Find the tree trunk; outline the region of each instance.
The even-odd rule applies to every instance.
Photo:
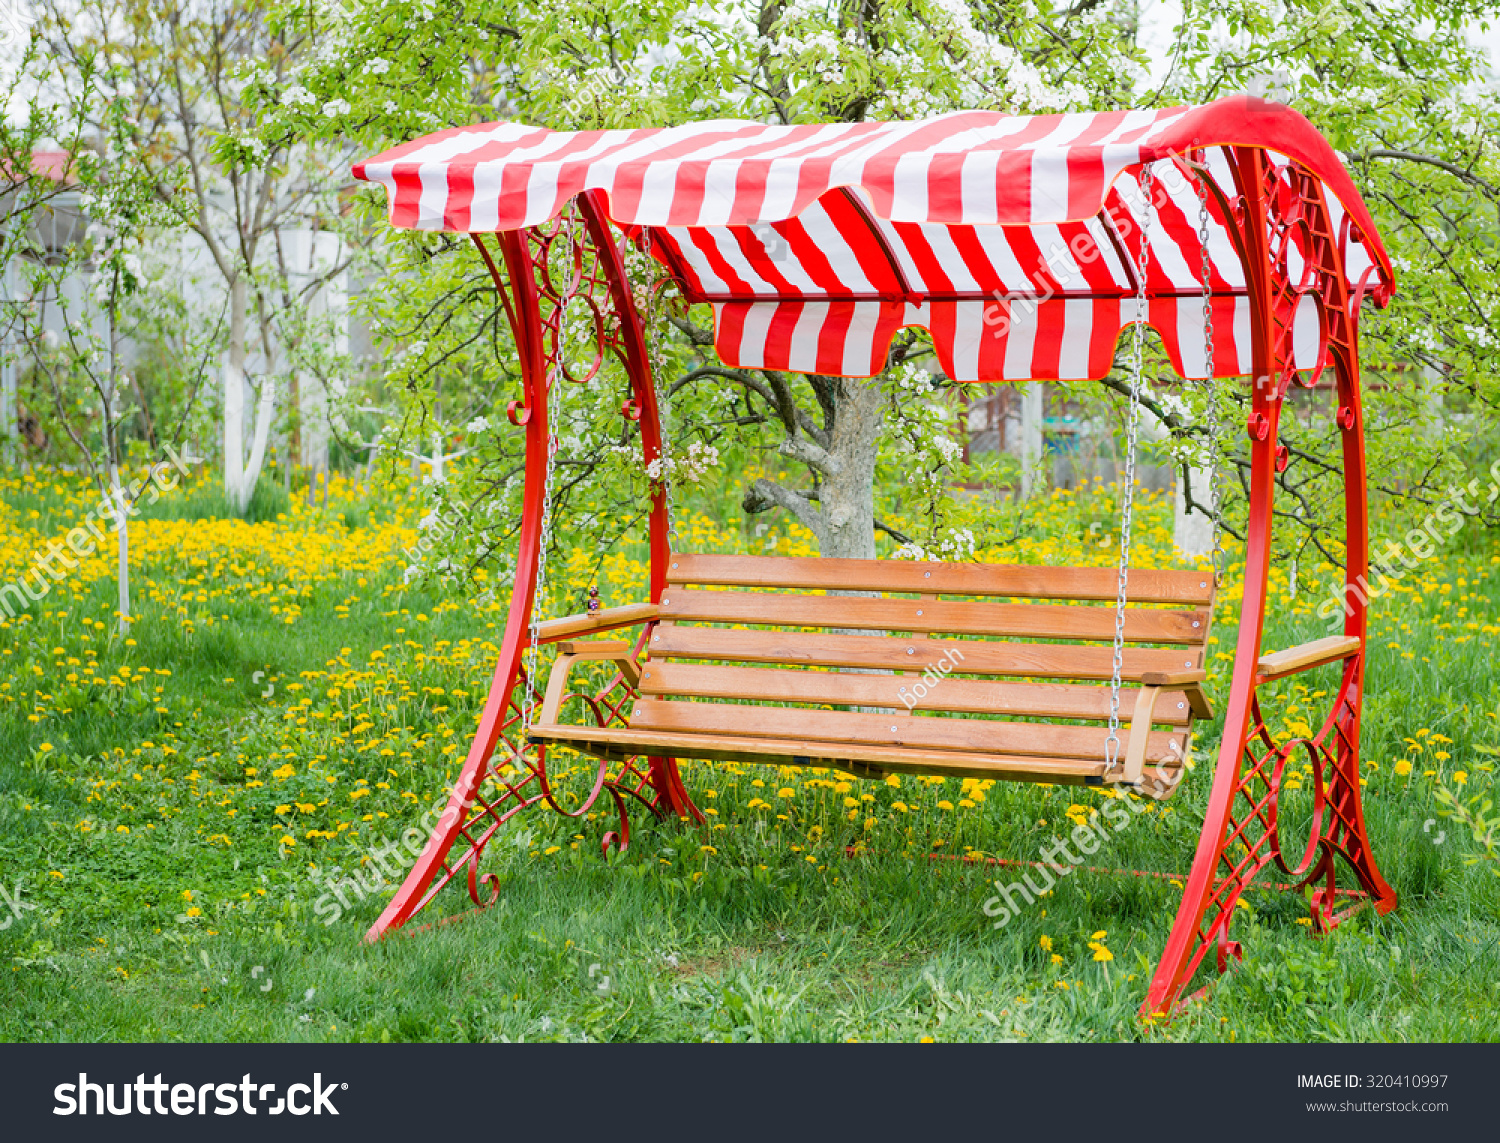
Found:
[[[106,469],[109,493],[116,501],[117,569],[117,593],[119,632],[122,636],[128,635],[130,623],[130,603],[128,549],[128,524],[130,503],[120,480],[117,438],[114,417],[116,396],[120,395],[120,342],[116,309],[112,303],[109,310],[108,343],[108,373],[102,396],[102,420]]]
[[[1021,499],[1030,499],[1046,482],[1043,466],[1045,451],[1044,431],[1045,409],[1045,382],[1032,380],[1021,395]]]
[[[111,464],[110,472],[117,499],[118,609],[120,614],[119,629],[121,635],[128,634],[131,620],[130,599],[128,528],[129,506],[125,492],[120,486],[117,466]]]
[[[802,435],[788,436],[780,448],[783,454],[805,463],[820,476],[816,500],[768,480],[758,478],[744,496],[743,508],[756,513],[777,505],[792,512],[816,536],[821,557],[869,559],[876,558],[873,496],[878,437],[883,424],[886,402],[879,377],[865,379],[833,377],[832,419],[825,448]],[[883,631],[830,628],[834,634],[879,636]],[[830,590],[829,595],[872,597],[876,592]],[[869,713],[890,713],[896,708],[855,706],[851,709]],[[885,670],[841,668],[844,672],[860,674],[891,674]]]
[[[237,277],[230,285],[230,308],[229,341],[224,367],[224,401],[223,428],[224,488],[226,497],[233,511],[243,512],[249,498],[243,496],[244,474],[244,370],[246,355],[246,331],[247,311],[246,288],[242,277]]]
[[[841,378],[836,415],[827,452],[832,461],[820,489],[818,524],[812,526],[823,557],[875,558],[873,494],[877,440],[883,421],[885,400],[877,379]]]
[[[820,553],[823,557],[872,559],[876,557],[873,494],[878,438],[884,417],[885,399],[877,378],[864,379],[842,378],[828,452],[835,462],[820,489],[822,529],[817,533]],[[882,636],[884,631],[832,628],[834,634],[869,636]],[[879,593],[833,590],[830,595],[878,598]],[[850,708],[861,713],[893,713],[894,708],[859,706]],[[843,668],[850,674],[891,674],[879,669]]]
[[[239,509],[242,514],[247,510],[264,464],[275,408],[276,389],[274,380],[268,376],[263,381],[258,403],[256,421],[250,456],[246,464],[243,476],[244,484],[243,501]]]
[[[834,378],[838,390],[826,449],[803,435],[788,436],[780,445],[782,454],[805,463],[819,476],[817,493],[800,493],[768,479],[757,479],[744,494],[743,509],[755,514],[777,506],[789,511],[816,536],[822,557],[869,558],[875,557],[873,493],[877,438],[883,423],[885,399],[877,379]]]
[[[231,284],[230,337],[224,372],[225,383],[224,434],[225,493],[233,511],[242,515],[247,511],[264,462],[275,406],[275,384],[269,376],[264,380],[259,397],[249,458],[245,457],[244,427],[245,411],[244,391],[247,329],[247,289],[242,275]]]
[[[1212,493],[1213,459],[1204,449],[1197,453],[1198,463],[1179,467],[1175,484],[1174,545],[1179,553],[1185,557],[1192,558],[1210,555],[1213,548],[1213,518],[1211,514],[1217,510]],[[1193,505],[1190,511],[1184,483],[1185,479],[1190,482]]]

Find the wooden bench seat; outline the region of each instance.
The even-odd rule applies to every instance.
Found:
[[[1213,591],[1211,577],[1195,571],[1132,570],[1124,627],[1118,763],[1107,771],[1106,758],[1115,619],[1115,570],[677,554],[654,616],[633,609],[630,617],[650,623],[645,657],[637,661],[623,641],[564,643],[530,738],[611,759],[641,754],[838,767],[866,776],[906,772],[1066,783],[1125,784],[1157,794],[1174,790],[1194,718],[1212,716],[1201,682]],[[577,661],[615,660],[639,692],[626,727],[570,726],[559,721],[569,673]],[[827,591],[880,593],[862,596],[814,594]]]

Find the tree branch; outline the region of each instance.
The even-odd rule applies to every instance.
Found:
[[[817,493],[800,493],[764,478],[757,478],[746,490],[742,499],[742,509],[749,514],[757,514],[778,506],[790,512],[805,526],[817,535],[821,535],[823,528],[822,511],[814,506]]]
[[[838,459],[814,442],[804,437],[796,436],[789,436],[780,443],[779,450],[783,455],[799,461],[828,476],[836,476],[842,467]]]

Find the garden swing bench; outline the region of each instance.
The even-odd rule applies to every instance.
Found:
[[[607,792],[620,815],[604,846],[629,844],[629,799],[659,814],[702,820],[677,771],[681,757],[832,767],[870,778],[902,772],[1096,786],[1165,798],[1185,773],[1192,722],[1213,717],[1204,671],[1216,574],[1195,569],[1153,570],[1128,566],[1144,327],[1153,326],[1181,378],[1248,377],[1249,482],[1243,600],[1220,745],[1199,846],[1142,1013],[1170,1011],[1213,949],[1219,972],[1240,949],[1227,935],[1239,896],[1270,866],[1310,897],[1317,932],[1368,904],[1385,913],[1397,900],[1375,865],[1361,812],[1358,749],[1365,634],[1364,595],[1352,591],[1343,635],[1263,655],[1276,477],[1289,461],[1277,427],[1287,393],[1331,370],[1345,490],[1347,584],[1367,573],[1367,527],[1356,325],[1364,297],[1387,304],[1394,275],[1369,214],[1334,151],[1299,113],[1241,96],[1194,108],[1020,117],[966,111],[919,122],[784,127],[722,120],[664,129],[561,132],[506,123],[443,130],[356,165],[355,176],[385,186],[392,226],[470,234],[493,278],[518,346],[525,392],[508,410],[528,450],[516,577],[493,684],[458,781],[428,844],[367,939],[402,926],[458,875],[479,908],[497,899],[498,876],[479,872],[482,851],[507,820],[538,801],[579,817]],[[713,305],[717,354],[730,367],[860,376],[879,373],[898,329],[925,327],[944,375],[957,383],[1101,379],[1111,370],[1122,328],[1133,327],[1119,566],[1094,568],[696,554],[672,549],[662,421],[639,302],[624,269],[627,243],[652,256],[687,301]],[[636,424],[652,484],[648,600],[543,622],[532,613],[544,590],[556,441],[548,405],[568,384],[592,380],[607,356],[621,363],[631,386],[621,414]],[[1259,687],[1323,665],[1340,672],[1322,727],[1305,737],[1277,738],[1262,710]],[[598,760],[588,795],[566,807],[549,783],[548,750],[560,745]],[[1313,772],[1309,836],[1283,840],[1278,808],[1284,780],[1304,757]],[[577,372],[563,347],[565,319],[592,327],[594,361]],[[593,694],[569,690],[577,665],[605,662],[608,684]],[[1336,858],[1353,871],[1358,889],[1336,886]],[[538,649],[559,650],[545,680]],[[632,628],[634,640],[585,638]]]

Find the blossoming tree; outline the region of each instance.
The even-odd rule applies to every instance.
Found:
[[[1392,379],[1373,396],[1370,470],[1375,488],[1417,502],[1432,498],[1494,431],[1500,352],[1489,332],[1496,302],[1484,285],[1500,266],[1491,224],[1500,203],[1495,141],[1482,125],[1496,121],[1496,92],[1465,32],[1474,16],[1495,8],[1477,0],[1440,0],[1403,15],[1403,5],[1282,0],[1223,8],[1192,0],[1151,53],[1134,5],[914,0],[893,4],[759,0],[669,1],[655,6],[564,0],[541,9],[504,0],[469,0],[442,8],[424,0],[367,0],[356,4],[286,5],[283,27],[317,41],[265,114],[269,138],[354,137],[373,149],[443,126],[505,117],[561,129],[661,125],[722,116],[785,123],[907,119],[967,107],[1027,113],[1201,102],[1238,90],[1294,101],[1347,155],[1408,280],[1390,314],[1369,316],[1366,359]],[[974,537],[991,542],[1000,530],[981,500],[957,502],[945,492],[962,466],[951,443],[953,403],[934,399],[925,339],[908,333],[895,343],[885,372],[869,381],[721,367],[708,351],[710,316],[654,296],[646,308],[658,330],[676,333],[657,369],[676,377],[668,389],[677,450],[696,437],[767,469],[742,490],[745,510],[785,509],[813,530],[825,555],[871,555],[881,526],[915,550],[961,556]],[[399,387],[427,412],[435,376],[452,374],[455,357],[472,365],[486,320],[463,317],[485,274],[468,247],[426,235],[409,239],[393,267],[424,266],[425,285],[395,282],[386,299],[386,329],[421,336],[394,374]],[[1165,431],[1159,457],[1183,468],[1208,462],[1230,472],[1220,514],[1232,522],[1248,454],[1234,434],[1208,442],[1204,394],[1173,391],[1161,370],[1144,404]],[[1279,478],[1302,526],[1289,554],[1337,546],[1328,529],[1340,495],[1324,456],[1330,421],[1314,416],[1289,426],[1289,464]],[[513,517],[502,494],[515,457],[489,444],[493,465],[478,464],[482,483],[445,492],[482,506],[479,532],[466,533],[464,560],[479,563],[498,548],[485,528]],[[921,520],[921,534],[909,536],[878,519],[874,494],[882,464],[905,491],[906,517]],[[488,381],[514,383],[509,363],[480,365]],[[1464,430],[1446,420],[1450,405],[1468,411]],[[1121,381],[1112,378],[1110,411],[1118,416]],[[1188,510],[1207,509],[1201,489]]]
[[[280,404],[289,407],[285,423],[295,438],[301,384],[326,383],[344,367],[330,350],[332,326],[316,319],[315,299],[354,262],[360,243],[342,223],[338,198],[351,152],[332,142],[268,146],[257,132],[257,88],[275,88],[291,107],[313,99],[286,79],[308,47],[305,37],[283,37],[268,4],[258,0],[216,0],[208,5],[43,0],[35,32],[46,46],[35,81],[53,97],[83,102],[95,129],[103,132],[102,108],[121,107],[131,174],[149,184],[152,197],[192,239],[178,247],[183,319],[209,330],[222,330],[221,415],[225,495],[235,510],[245,512],[263,468]],[[320,259],[297,266],[297,241],[309,232],[337,234]],[[86,74],[97,76],[98,94],[84,100],[79,79]],[[349,105],[332,99],[327,114],[341,115]],[[278,382],[290,390],[290,401],[278,402]]]

